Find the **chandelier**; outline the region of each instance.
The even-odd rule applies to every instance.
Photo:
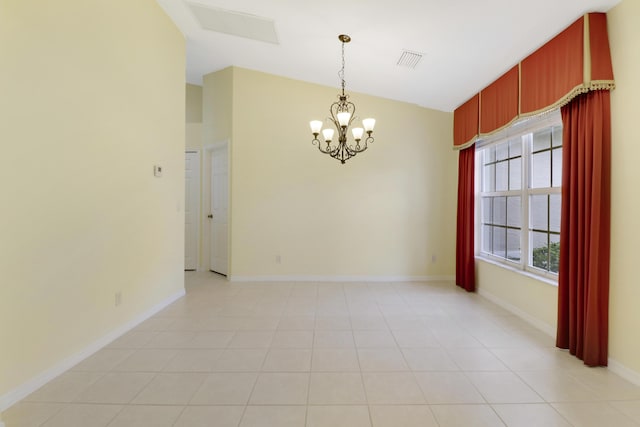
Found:
[[[333,144],[335,130],[331,126],[322,130],[323,122],[319,120],[314,120],[310,122],[311,131],[314,137],[311,144],[317,145],[320,152],[327,154],[338,160],[343,164],[358,153],[365,151],[370,143],[374,141],[372,135],[375,124],[375,119],[369,118],[362,120],[362,127],[351,127],[355,119],[355,112],[356,108],[354,104],[348,100],[349,96],[345,94],[345,81],[344,76],[345,62],[344,55],[345,43],[349,43],[351,40],[350,36],[344,34],[337,36],[342,43],[342,66],[339,72],[339,76],[341,80],[341,92],[338,96],[339,100],[333,103],[330,108],[331,117],[326,118],[334,125],[338,135],[338,140],[337,145]],[[348,134],[350,127],[355,144],[348,144]],[[325,145],[317,138],[322,133]],[[367,136],[363,139],[365,131]]]

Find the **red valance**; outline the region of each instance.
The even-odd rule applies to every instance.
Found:
[[[614,88],[614,83],[607,32],[606,13],[591,13],[583,16],[547,43],[454,111],[454,149],[461,149],[472,145],[477,137],[497,132],[517,119],[542,113],[566,104],[579,94],[594,90],[609,90]],[[472,118],[474,111],[478,112],[477,127],[473,128]]]
[[[487,134],[503,128],[509,125],[518,117],[519,110],[519,70],[517,65],[510,70],[486,88],[480,92],[480,134]]]
[[[468,146],[473,144],[478,137],[479,121],[479,96],[478,94],[456,109],[454,116],[454,146],[461,148],[465,148]]]
[[[584,62],[584,19],[581,18],[536,51],[523,60],[520,64],[521,74],[521,92],[522,96],[521,105],[521,113],[525,115],[544,111],[565,99],[570,94],[581,89],[584,82],[583,66]]]

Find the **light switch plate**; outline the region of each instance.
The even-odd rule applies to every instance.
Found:
[[[162,172],[163,170],[162,166],[158,165],[154,165],[154,176],[157,177],[162,177]]]

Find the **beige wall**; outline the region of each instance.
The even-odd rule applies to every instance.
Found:
[[[233,89],[234,69],[230,67],[204,76],[203,79],[203,105],[202,109],[203,121],[203,144],[210,144],[222,141],[231,138],[233,115],[232,117],[233,97]]]
[[[612,106],[612,205],[610,320],[610,358],[635,371],[640,381],[640,342],[637,338],[637,332],[640,328],[640,312],[637,307],[640,300],[640,289],[637,278],[638,246],[640,239],[640,194],[637,190],[637,186],[640,181],[640,169],[637,164],[640,154],[637,121],[637,113],[640,108],[640,57],[638,53],[640,4],[637,0],[624,0],[608,13],[608,24],[616,86],[611,96]]]
[[[184,175],[185,95],[184,74],[185,52],[183,37],[154,0],[70,0],[52,3],[30,0],[8,0],[0,5],[0,38],[2,42],[2,65],[0,69],[0,139],[3,151],[0,160],[0,192],[3,209],[0,232],[0,401],[21,385],[61,363],[158,304],[183,292]],[[153,164],[164,166],[164,177],[153,177]],[[122,292],[122,304],[115,308],[114,293]]]
[[[503,305],[508,304],[507,307],[549,334],[555,334],[557,310],[557,287],[528,274],[524,274],[484,260],[476,260],[476,272],[479,284],[479,293],[490,298],[499,297]]]
[[[185,92],[186,107],[185,111],[186,123],[202,123],[202,110],[203,106],[202,101],[203,101],[202,96],[203,90],[202,86],[190,84],[186,84],[186,94]]]
[[[637,45],[640,38],[640,28],[637,24],[637,18],[640,14],[640,3],[635,0],[624,0],[608,13],[608,25],[616,88],[612,93],[612,226],[611,247],[609,355],[615,368],[630,369],[626,373],[640,382],[640,344],[636,331],[640,329],[640,315],[638,309],[640,293],[636,278],[637,245],[640,240],[640,196],[634,188],[640,180],[640,169],[636,164],[640,154],[637,132],[636,117],[640,102],[640,57],[637,53]],[[480,291],[489,293],[556,330],[557,291],[555,287],[479,261],[477,269]]]
[[[203,100],[202,98],[203,90],[202,86],[186,84],[186,112],[185,143],[187,149],[198,149],[202,147],[202,116]]]
[[[311,84],[239,68],[233,68],[231,203],[232,219],[231,276],[242,278],[296,277],[341,278],[363,277],[398,278],[433,276],[450,277],[454,274],[455,224],[457,154],[450,149],[452,136],[452,114],[427,109],[404,103],[358,94],[351,94],[361,118],[369,116],[377,118],[374,144],[365,152],[348,161],[345,165],[321,153],[311,143],[309,119],[325,119],[330,103],[336,99],[338,89]],[[279,254],[281,263],[275,261]]]

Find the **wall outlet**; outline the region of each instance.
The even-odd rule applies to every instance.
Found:
[[[431,261],[432,263],[436,263],[437,259],[437,256],[434,254],[432,254]]]
[[[122,301],[122,292],[120,291],[115,293],[115,297],[114,299],[115,305],[116,307],[120,305],[121,305]]]
[[[277,264],[281,264],[281,257],[280,255],[276,255],[275,258],[275,263]]]

